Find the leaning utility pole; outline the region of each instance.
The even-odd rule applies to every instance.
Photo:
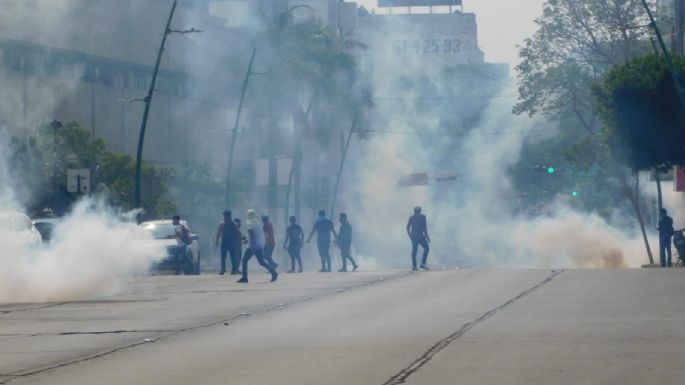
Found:
[[[246,93],[250,77],[255,74],[252,70],[257,48],[253,48],[253,49],[249,63],[247,72],[245,76],[241,92],[238,109],[236,115],[235,123],[233,128],[229,150],[229,154],[227,164],[225,187],[225,204],[227,208],[230,203],[230,197],[231,175],[232,166],[237,135],[243,106]]]
[[[154,92],[157,77],[162,56],[165,46],[167,37],[171,32],[170,27],[177,4],[177,0],[174,0],[165,28],[153,73],[152,79],[150,85],[147,96],[144,99],[145,107],[140,130],[137,151],[135,174],[134,208],[141,208],[141,177],[142,157],[145,134],[151,103]]]
[[[342,176],[344,166],[346,159],[352,136],[355,131],[357,125],[359,113],[356,113],[353,119],[352,125],[348,133],[348,134],[341,158],[338,171],[336,177],[336,181],[333,193],[329,215],[333,218],[336,205],[337,196]]]

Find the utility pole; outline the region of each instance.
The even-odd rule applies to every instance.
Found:
[[[145,134],[152,100],[154,94],[157,77],[163,52],[165,48],[167,38],[170,33],[196,33],[201,31],[193,29],[187,30],[173,30],[170,28],[177,5],[177,0],[174,0],[165,28],[156,61],[150,86],[147,94],[143,99],[145,106],[140,130],[137,150],[135,174],[134,208],[139,208],[142,206],[141,197],[141,178],[142,156],[143,151]]]
[[[252,51],[247,71],[244,80],[241,92],[238,109],[236,115],[235,123],[233,128],[229,150],[227,165],[225,187],[225,204],[227,208],[230,203],[231,174],[236,140],[244,101],[250,77],[255,74],[252,70],[257,49],[255,46]]]
[[[680,101],[681,107],[685,112],[685,94],[683,89],[674,70],[672,58],[671,54],[666,47],[662,35],[654,17],[646,1],[647,0],[641,0],[643,6],[650,20],[650,25],[654,30],[658,41],[665,58],[666,62]]]
[[[341,180],[343,170],[346,159],[352,136],[355,130],[357,124],[358,118],[359,113],[356,113],[353,119],[352,125],[348,133],[346,141],[341,158],[340,164],[338,170],[336,177],[336,181],[332,197],[330,211],[330,215],[332,219],[334,216],[334,212],[336,205],[337,195],[339,188]]]

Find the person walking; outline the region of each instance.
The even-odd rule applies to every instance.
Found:
[[[290,216],[289,219],[290,224],[286,230],[286,236],[284,244],[284,248],[288,253],[291,259],[291,269],[286,272],[289,273],[295,273],[296,262],[299,266],[298,273],[302,273],[303,271],[301,256],[301,251],[304,241],[304,234],[302,229],[296,222],[296,216]]]
[[[265,242],[264,249],[264,258],[275,270],[279,265],[272,259],[272,255],[275,248],[275,238],[273,226],[270,222],[268,215],[263,215],[262,218],[264,238]]]
[[[221,241],[220,246],[221,268],[219,274],[224,275],[226,271],[226,266],[227,254],[230,254],[230,258],[232,267],[231,274],[234,275],[238,273],[238,268],[235,264],[236,255],[239,252],[240,233],[232,219],[232,212],[228,210],[223,212],[223,221],[219,224],[215,240],[215,247],[219,248],[219,241]]]
[[[309,243],[315,231],[317,234],[317,244],[322,266],[320,272],[331,272],[331,264],[330,249],[331,239],[330,234],[332,233],[337,243],[337,235],[335,232],[334,226],[331,220],[327,218],[324,210],[319,210],[318,218],[313,227],[308,238],[307,243]]]
[[[423,256],[422,258],[421,269],[428,269],[427,264],[427,259],[429,252],[429,245],[430,239],[427,228],[427,220],[425,215],[421,213],[422,209],[417,206],[414,210],[414,214],[409,218],[406,229],[412,243],[412,270],[417,271],[417,258],[416,260],[419,244],[423,249]]]
[[[337,243],[340,250],[342,262],[342,267],[338,272],[347,272],[347,259],[351,262],[353,267],[353,271],[356,271],[358,268],[358,264],[354,260],[351,255],[352,235],[352,227],[348,220],[346,213],[341,213],[339,217],[340,225],[338,235],[338,239]]]
[[[257,220],[256,212],[251,209],[247,211],[247,231],[249,244],[242,262],[242,277],[237,283],[248,283],[248,264],[253,255],[256,257],[260,265],[267,269],[271,275],[271,282],[277,281],[278,274],[271,264],[267,263],[264,259],[263,252],[264,244],[262,238],[262,229]]]
[[[672,267],[672,257],[671,240],[674,233],[673,220],[667,213],[667,209],[661,208],[659,212],[659,219],[657,227],[659,234],[659,243],[660,265],[662,267]]]

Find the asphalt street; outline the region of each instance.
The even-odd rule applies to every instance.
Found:
[[[637,270],[468,270],[409,273],[405,271],[282,275],[278,282],[270,284],[266,275],[254,275],[248,285],[236,284],[234,277],[210,275],[195,277],[145,277],[132,280],[125,293],[97,300],[48,304],[0,304],[0,383],[23,384],[362,384],[639,384],[682,384],[685,373],[685,269]]]

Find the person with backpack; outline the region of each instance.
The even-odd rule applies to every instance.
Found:
[[[296,216],[290,216],[289,220],[290,224],[286,231],[286,236],[284,246],[284,248],[288,253],[291,259],[291,269],[286,272],[289,273],[294,273],[295,271],[296,261],[299,266],[298,273],[302,273],[303,271],[301,256],[301,251],[304,241],[304,234],[302,229],[296,222]]]
[[[662,207],[659,211],[659,219],[657,227],[659,234],[659,243],[660,265],[662,267],[672,267],[672,260],[671,239],[674,233],[673,223],[673,219],[667,214],[667,210]],[[667,253],[667,259],[665,258]]]
[[[180,221],[181,219],[179,215],[174,215],[172,218],[172,222],[174,229],[177,245],[174,251],[175,275],[180,275],[183,268],[192,265],[192,260],[190,260],[188,248],[192,242],[189,229]]]

